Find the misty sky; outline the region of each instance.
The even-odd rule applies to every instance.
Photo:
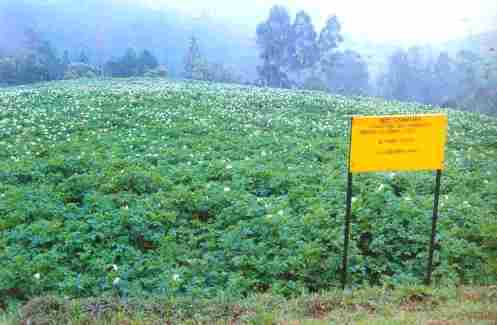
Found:
[[[157,8],[164,6],[173,8],[196,15],[204,13],[224,19],[231,19],[234,23],[252,25],[256,22],[266,17],[270,7],[275,4],[282,4],[288,7],[293,15],[298,9],[304,9],[312,15],[318,27],[322,25],[328,15],[336,13],[344,24],[344,32],[376,41],[435,42],[441,42],[458,38],[497,27],[497,0],[376,0],[372,1],[364,0],[282,0],[278,1],[268,0],[134,0],[144,2],[148,5]]]

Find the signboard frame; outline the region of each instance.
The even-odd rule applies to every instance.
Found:
[[[354,118],[376,118],[378,119],[399,118],[403,117],[421,119],[431,117],[438,117],[445,120],[445,127],[441,131],[442,140],[439,144],[441,148],[442,152],[440,164],[434,170],[421,165],[419,169],[409,167],[408,171],[425,170],[429,170],[436,171],[434,198],[431,235],[429,246],[429,252],[425,282],[426,285],[431,285],[432,281],[433,266],[434,248],[436,243],[437,225],[439,214],[438,212],[442,173],[445,161],[445,150],[447,138],[448,118],[446,114],[417,114],[415,115],[404,115],[366,116],[351,116],[349,122],[348,156],[346,205],[344,231],[344,242],[342,266],[342,288],[345,289],[347,284],[348,262],[348,257],[351,222],[353,174],[362,172],[360,171],[354,171],[351,166],[351,162],[353,143],[353,136]],[[373,172],[376,170],[368,170],[367,172]],[[379,171],[388,171],[381,168]],[[398,171],[393,169],[389,171]]]

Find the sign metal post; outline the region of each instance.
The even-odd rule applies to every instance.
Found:
[[[436,236],[437,232],[436,232],[438,217],[439,199],[440,193],[442,170],[437,170],[436,178],[435,191],[434,196],[435,194],[434,203],[432,221],[432,225],[431,238],[429,250],[429,256],[427,270],[427,274],[425,282],[426,285],[431,285],[432,281],[433,263],[433,259],[436,241]]]
[[[350,162],[351,151],[352,141],[352,132],[350,132],[349,135],[348,165],[347,169],[348,173],[347,189],[346,202],[346,210],[344,230],[344,247],[343,251],[342,272],[342,289],[345,290],[347,281],[348,258],[348,254],[350,234],[351,215],[352,201],[352,189],[353,175],[351,171]],[[350,129],[352,128],[353,122],[353,117],[351,117],[350,122]]]
[[[344,232],[344,246],[342,266],[342,289],[346,288],[347,279],[348,259],[349,240],[350,236],[351,212],[352,190],[352,173],[348,172],[348,183],[346,203],[346,212]]]

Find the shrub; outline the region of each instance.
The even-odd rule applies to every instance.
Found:
[[[144,77],[159,78],[165,78],[168,76],[168,72],[166,67],[164,66],[160,66],[156,68],[149,70],[144,73]]]
[[[73,79],[88,78],[92,78],[96,77],[100,74],[98,68],[88,64],[77,62],[79,63],[72,63],[67,66],[65,71],[64,74],[64,79]]]

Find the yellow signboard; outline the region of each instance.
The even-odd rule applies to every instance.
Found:
[[[365,116],[353,117],[351,125],[350,164],[350,172],[355,173],[379,171],[408,171],[431,170],[442,170],[444,166],[444,154],[447,135],[448,119],[446,115],[440,114],[426,114],[424,115]]]

